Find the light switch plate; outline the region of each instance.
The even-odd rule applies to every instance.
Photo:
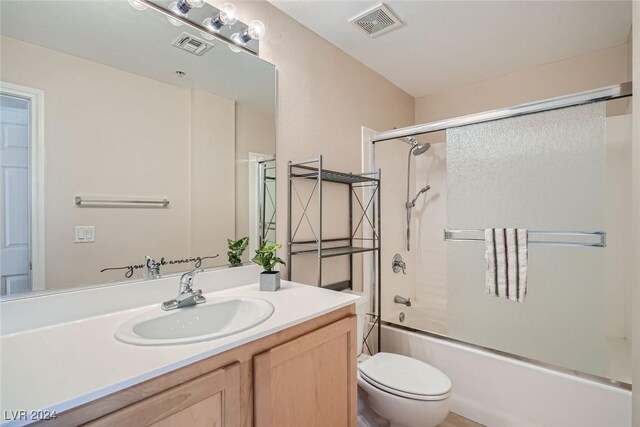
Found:
[[[95,242],[95,226],[75,226],[75,243],[90,243]]]

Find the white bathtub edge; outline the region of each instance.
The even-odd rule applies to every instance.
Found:
[[[442,371],[450,377],[453,383],[452,410],[460,415],[489,426],[508,427],[562,426],[625,427],[631,425],[631,392],[626,390],[592,381],[456,343],[383,325],[382,350],[408,355],[429,363]]]

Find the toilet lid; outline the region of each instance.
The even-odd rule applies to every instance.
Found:
[[[382,389],[398,395],[409,397],[416,396],[440,396],[448,393],[451,389],[451,381],[445,374],[426,363],[406,356],[388,353],[378,353],[360,364],[359,369],[364,379],[374,386],[380,385]]]

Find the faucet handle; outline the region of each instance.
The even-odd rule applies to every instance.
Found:
[[[202,269],[195,269],[185,273],[181,276],[180,283],[187,286],[188,287],[190,287],[195,275],[205,271]]]
[[[406,274],[406,264],[403,260],[401,255],[399,254],[395,254],[392,261],[392,268],[393,272],[398,274],[401,270],[403,274]]]

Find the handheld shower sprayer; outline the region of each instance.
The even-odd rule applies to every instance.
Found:
[[[427,192],[431,187],[428,185],[424,187],[419,191],[411,202],[407,202],[406,208],[414,208],[417,200],[422,194]]]

